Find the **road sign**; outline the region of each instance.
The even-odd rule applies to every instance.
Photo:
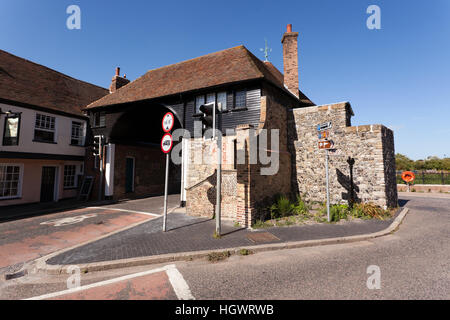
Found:
[[[317,131],[320,131],[318,132],[329,129],[332,127],[332,122],[330,121],[331,122],[327,122],[317,125]]]
[[[334,145],[332,141],[328,140],[322,140],[318,142],[318,145],[319,149],[332,149]]]
[[[318,136],[319,140],[328,139],[330,136],[330,132],[327,130],[323,130],[325,131],[319,131]]]
[[[164,135],[161,141],[161,149],[163,152],[164,153],[168,154],[171,150],[173,146],[173,140],[172,136],[168,133]]]
[[[169,132],[173,129],[174,123],[174,117],[173,113],[169,112],[165,114],[162,121],[162,127],[164,132]]]

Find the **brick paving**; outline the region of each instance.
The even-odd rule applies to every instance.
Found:
[[[162,218],[154,219],[131,229],[115,234],[111,236],[66,252],[49,259],[47,263],[51,265],[64,265],[89,263],[141,257],[172,253],[190,252],[201,250],[219,250],[227,248],[251,246],[255,244],[246,237],[252,232],[270,232],[281,240],[275,240],[270,243],[278,243],[292,241],[311,240],[363,234],[380,231],[387,228],[400,211],[400,209],[394,217],[388,220],[376,220],[350,221],[339,224],[323,224],[270,228],[257,231],[252,231],[235,227],[229,222],[222,222],[222,238],[216,239],[212,236],[215,229],[215,220],[188,216],[181,213],[173,213],[168,215],[168,232],[162,233]]]

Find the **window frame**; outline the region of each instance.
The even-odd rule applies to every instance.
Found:
[[[72,119],[71,126],[71,138],[70,145],[74,146],[78,146],[83,147],[84,145],[84,123],[80,121],[73,121]],[[79,125],[79,132],[80,136],[78,138],[79,143],[73,143],[73,141],[77,139],[73,136],[74,123],[75,124]]]
[[[2,143],[3,146],[19,146],[20,136],[21,118],[21,114],[16,114],[12,116],[10,115],[8,115],[5,117],[3,134]],[[5,144],[6,134],[7,123],[8,119],[12,119],[10,118],[18,118],[18,122],[17,135],[15,138],[16,139],[16,143],[14,144]]]
[[[77,174],[77,165],[75,164],[65,164],[63,168],[63,186],[64,190],[70,189],[74,189],[78,187]],[[70,185],[66,185],[66,177],[73,177],[73,183]],[[66,170],[67,167],[73,167],[73,175],[72,174],[70,175],[66,174],[67,171]],[[72,171],[70,172],[71,174],[72,172]]]
[[[0,163],[0,167],[18,167],[19,169],[19,176],[17,182],[17,193],[16,195],[4,196],[2,195],[4,191],[4,187],[2,190],[0,194],[0,201],[6,200],[19,199],[22,197],[23,176],[23,164],[17,163]],[[8,181],[4,180],[0,180],[0,184],[2,181],[3,183]],[[9,181],[7,182],[12,182],[13,181]]]
[[[246,109],[247,107],[247,89],[244,89],[240,90],[235,90],[233,93],[233,108],[231,109]],[[245,97],[244,106],[237,106],[237,100],[236,100],[238,92],[239,93],[243,92],[241,93],[243,93]]]
[[[46,143],[51,143],[56,144],[57,138],[57,120],[56,116],[44,114],[45,113],[36,113],[35,117],[34,130],[34,137],[33,141],[35,142]],[[48,117],[50,119],[54,119],[53,122],[53,128],[37,127],[38,117],[44,117],[45,121]],[[53,133],[53,140],[50,140],[40,139],[36,137],[36,131],[49,132]],[[39,120],[42,121],[42,119]]]
[[[92,127],[95,128],[102,128],[106,127],[106,112],[104,111],[97,111],[99,112],[94,112],[93,115]],[[98,124],[96,123],[97,117],[98,115]],[[103,125],[101,120],[102,119],[103,116]]]
[[[194,105],[194,114],[199,114],[201,112],[199,108],[200,108],[201,105],[205,104],[206,99],[206,95],[204,94],[202,95],[197,95],[195,96]],[[202,103],[199,105],[197,105],[197,99],[201,97],[202,99],[203,97],[203,103]]]

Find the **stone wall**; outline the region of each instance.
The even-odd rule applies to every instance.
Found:
[[[397,193],[395,177],[395,157],[393,131],[381,125],[351,126],[351,118],[353,112],[349,103],[339,103],[330,105],[297,109],[292,110],[293,116],[290,122],[290,138],[293,142],[293,147],[295,154],[292,164],[293,170],[292,181],[296,188],[295,192],[302,194],[307,200],[320,201],[326,201],[325,156],[325,150],[318,150],[318,141],[317,124],[332,121],[332,126],[330,139],[334,142],[335,150],[329,152],[330,197],[332,203],[340,203],[349,201],[351,187],[350,176],[350,167],[347,161],[349,157],[355,160],[353,171],[354,194],[356,201],[371,202],[384,207],[393,207],[397,205]]]
[[[203,216],[212,218],[215,214],[216,206],[216,184],[217,178],[216,174],[217,164],[217,142],[209,139],[197,139],[189,140],[189,151],[187,169],[186,209],[188,214],[196,216]],[[237,136],[227,136],[223,137],[222,160],[222,190],[221,213],[222,218],[236,221],[236,180],[237,172],[234,165],[234,142]]]

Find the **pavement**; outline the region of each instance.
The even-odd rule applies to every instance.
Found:
[[[58,212],[42,214],[46,206],[28,206],[22,213],[30,217],[0,223],[0,274],[9,274],[14,273],[22,269],[33,260],[61,250],[99,239],[104,236],[136,226],[144,222],[160,217],[163,212],[163,197],[155,197],[146,199],[135,200],[127,206],[127,201],[114,204],[110,203],[96,206],[91,206],[74,209],[64,208]],[[173,211],[179,204],[179,195],[170,195],[168,208]],[[2,210],[1,214],[14,212],[18,208]]]
[[[54,273],[66,272],[68,266],[76,265],[81,267],[84,272],[124,267],[133,265],[157,263],[180,260],[189,260],[206,256],[212,252],[229,250],[237,252],[240,248],[248,248],[255,251],[263,249],[270,250],[292,246],[314,245],[344,242],[356,241],[362,237],[375,237],[391,226],[402,210],[399,209],[392,219],[382,220],[368,220],[346,221],[330,224],[325,223],[308,225],[270,228],[258,230],[250,230],[234,226],[231,221],[224,221],[222,225],[222,235],[220,239],[214,238],[215,220],[189,216],[185,214],[175,212],[168,215],[168,232],[162,232],[162,216],[145,222],[137,226],[98,240],[41,258],[36,265],[39,270]]]

